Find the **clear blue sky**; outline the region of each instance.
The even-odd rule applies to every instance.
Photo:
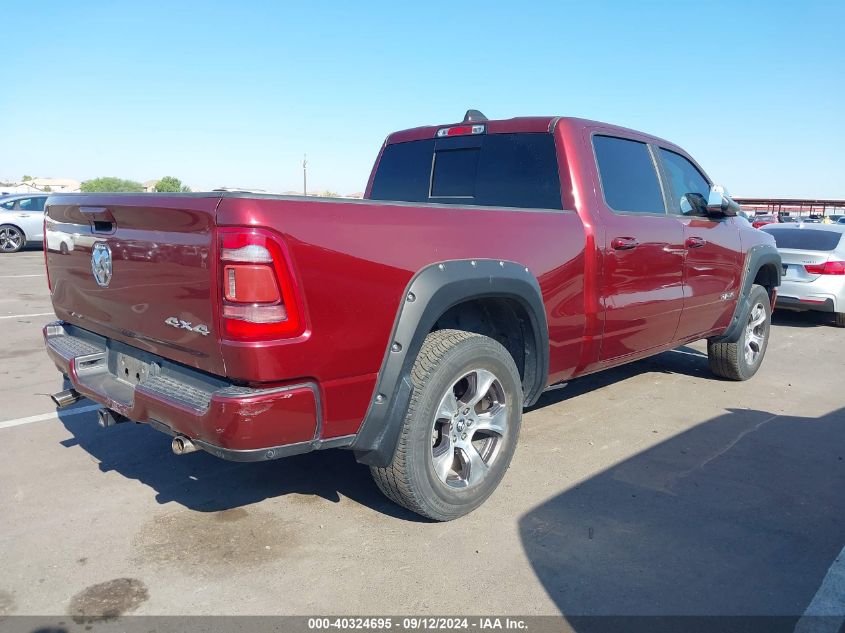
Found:
[[[309,188],[349,193],[362,190],[380,143],[391,130],[459,120],[468,107],[480,109],[491,118],[549,114],[581,116],[637,128],[672,140],[689,150],[713,177],[736,195],[845,198],[845,2],[529,2],[247,2],[3,2],[2,95],[0,102],[0,178],[19,178],[24,174],[85,179],[109,174],[141,181],[173,174],[195,188],[248,185],[277,191],[301,188],[301,155],[309,153]]]

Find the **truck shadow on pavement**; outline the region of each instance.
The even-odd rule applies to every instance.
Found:
[[[170,437],[142,424],[125,423],[103,430],[97,425],[95,412],[71,415],[61,409],[58,414],[60,420],[73,437],[63,442],[65,446],[78,446],[91,455],[104,472],[113,471],[151,487],[155,491],[157,503],[176,502],[192,510],[204,512],[223,511],[290,494],[313,496],[337,503],[343,496],[386,515],[408,521],[423,522],[427,520],[392,503],[383,496],[372,480],[368,468],[357,463],[349,450],[326,450],[267,462],[251,463],[226,462],[201,451],[178,457],[170,450]],[[691,348],[684,347],[651,358],[576,380],[564,389],[545,394],[534,408],[550,405],[632,377],[644,372],[679,373],[695,376],[708,374],[706,356]],[[72,386],[67,381],[63,389]]]
[[[384,514],[416,522],[420,517],[393,504],[382,495],[373,482],[368,469],[356,462],[351,451],[336,450],[322,451],[266,462],[240,463],[225,461],[201,451],[183,456],[175,456],[170,449],[170,437],[144,424],[124,423],[108,429],[98,427],[95,411],[74,415],[59,410],[59,419],[73,437],[61,443],[66,447],[78,446],[92,456],[103,472],[113,471],[147,485],[155,491],[157,503],[176,502],[192,510],[203,512],[217,512],[245,506],[271,498],[292,494],[317,497],[339,503],[344,496]]]
[[[845,542],[845,414],[845,407],[818,418],[777,415],[764,411],[734,409],[625,460],[540,505],[519,519],[519,530],[524,550],[545,590],[576,631],[631,630],[634,622],[593,616],[759,615],[785,616],[778,620],[745,621],[748,630],[793,630],[798,617],[805,611]],[[729,629],[714,622],[676,622],[645,618],[637,630],[663,630],[662,624],[678,630]]]

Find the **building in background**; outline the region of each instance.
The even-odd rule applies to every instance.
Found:
[[[80,182],[76,180],[65,178],[46,178],[38,177],[24,181],[0,182],[0,195],[6,194],[27,193],[75,193],[80,191]]]

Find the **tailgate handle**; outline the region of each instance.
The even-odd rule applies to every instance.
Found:
[[[80,211],[88,220],[94,233],[113,233],[116,229],[116,223],[113,214],[109,209],[102,207],[79,207]]]

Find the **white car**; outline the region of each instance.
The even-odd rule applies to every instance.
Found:
[[[770,224],[760,229],[774,237],[782,260],[783,272],[781,284],[778,290],[777,307],[799,310],[809,310],[833,313],[836,325],[845,328],[845,224],[800,223],[796,224]]]
[[[48,194],[19,194],[0,198],[0,253],[12,253],[18,251],[28,244],[43,243],[44,207]]]

